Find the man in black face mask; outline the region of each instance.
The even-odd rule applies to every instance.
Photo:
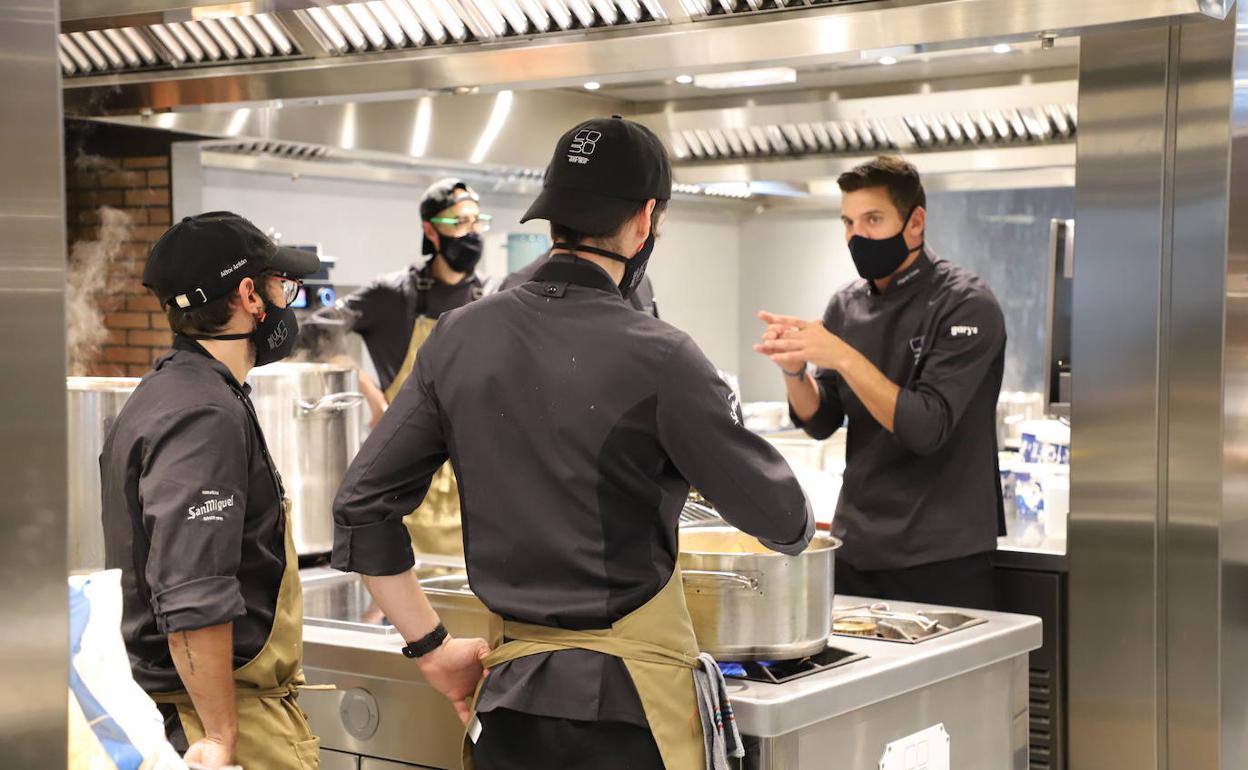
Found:
[[[486,282],[474,272],[483,252],[483,233],[488,231],[492,217],[481,212],[478,196],[464,181],[447,177],[426,189],[419,208],[422,221],[422,252],[429,258],[421,265],[381,276],[370,284],[342,300],[338,306],[346,312],[352,329],[363,337],[381,382],[375,387],[361,372],[361,383],[376,423],[410,375],[420,348],[442,314],[480,298],[486,291]],[[407,519],[414,544],[421,553],[453,555],[462,553],[458,490],[453,472],[448,465],[437,476],[423,505]]]
[[[925,245],[926,197],[916,169],[898,157],[881,157],[841,175],[842,215],[851,256],[862,279],[835,293],[821,322],[761,312],[766,329],[757,350],[776,362],[784,374],[793,421],[814,438],[827,438],[848,419],[847,463],[832,531],[845,542],[836,562],[838,592],[869,597],[991,609],[994,603],[990,556],[1005,528],[996,447],[995,410],[1003,375],[1006,337],[1002,310],[987,284],[968,270],[936,257]]]
[[[122,570],[123,604],[122,630],[136,681],[160,703],[174,745],[189,743],[187,760],[211,768],[231,765],[298,770],[316,766],[317,745],[294,699],[294,688],[303,681],[299,661],[302,617],[297,558],[292,545],[281,479],[267,452],[245,380],[250,369],[283,358],[292,348],[299,328],[287,305],[299,289],[299,278],[319,270],[319,260],[308,252],[278,247],[248,221],[227,211],[189,217],[172,226],[151,249],[142,280],[166,309],[175,336],[173,348],[138,385],[108,433],[101,457],[102,513],[107,567]]]

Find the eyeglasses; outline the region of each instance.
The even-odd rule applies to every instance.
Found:
[[[464,217],[434,217],[429,220],[431,223],[443,225],[455,229],[470,229],[475,232],[483,233],[489,231],[493,216],[486,214]]]
[[[289,306],[298,296],[299,292],[303,285],[303,280],[277,273],[269,273],[270,276],[275,278],[280,282],[286,306]]]

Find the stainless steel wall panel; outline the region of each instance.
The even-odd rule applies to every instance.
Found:
[[[1226,265],[1230,136],[1231,69],[1235,24],[1235,20],[1181,25],[1177,42],[1173,153],[1173,213],[1167,335],[1168,382],[1165,389],[1168,439],[1162,549],[1158,558],[1164,578],[1161,617],[1164,621],[1165,766],[1174,770],[1213,770],[1245,767],[1248,755],[1239,755],[1236,762],[1219,764],[1219,634],[1203,631],[1219,623],[1219,538],[1222,510],[1222,393],[1224,284]]]
[[[1162,221],[1166,204],[1163,159],[1167,151],[1170,30],[1155,29],[1091,36],[1082,40],[1079,93],[1081,124],[1077,149],[1077,227],[1073,311],[1072,479],[1069,533],[1071,654],[1070,687],[1071,767],[1077,770],[1162,770],[1158,760],[1158,573],[1154,558],[1158,543],[1158,449],[1160,420],[1158,335],[1162,320]]]
[[[1229,168],[1229,205],[1227,278],[1225,284],[1225,316],[1223,422],[1224,440],[1221,539],[1221,586],[1220,590],[1221,628],[1219,654],[1222,674],[1220,743],[1223,770],[1248,766],[1248,682],[1244,682],[1248,672],[1248,219],[1243,212],[1248,211],[1248,14],[1241,6],[1236,34],[1233,102],[1231,116],[1232,141]]]
[[[0,490],[0,526],[5,534],[0,539],[0,680],[0,765],[27,770],[63,770],[66,766],[67,621],[66,412],[65,385],[65,239],[57,5],[53,0],[0,4],[0,82],[4,83],[5,103],[0,115],[0,320],[9,342],[0,349]]]

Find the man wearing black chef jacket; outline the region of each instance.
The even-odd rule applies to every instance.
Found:
[[[447,177],[426,189],[421,202],[423,264],[385,275],[344,299],[338,306],[347,312],[351,328],[363,337],[378,374],[380,388],[372,386],[361,372],[361,381],[376,422],[413,371],[418,352],[442,314],[481,298],[486,290],[486,281],[474,271],[483,253],[483,234],[489,230],[491,216],[481,212],[478,195],[462,180]],[[422,505],[411,513],[408,522],[411,537],[419,552],[446,555],[462,554],[459,493],[454,473],[448,465],[438,473]]]
[[[283,484],[270,455],[244,380],[251,368],[285,358],[293,348],[299,327],[289,304],[299,291],[300,277],[319,270],[319,261],[308,252],[277,247],[250,222],[226,211],[186,218],[169,229],[151,249],[142,282],[156,294],[176,335],[173,348],[136,387],[109,431],[100,457],[106,567],[121,569],[123,597],[122,631],[136,681],[161,705],[173,743],[189,743],[186,760],[211,769],[233,764],[268,770],[308,770],[318,766],[317,741],[295,699],[303,678],[301,663],[302,605],[297,560]],[[472,687],[477,645],[467,640],[428,659],[426,666],[440,669],[433,679],[455,694],[446,661],[459,655],[460,687]]]
[[[636,290],[628,298],[628,302],[635,310],[660,318],[657,301],[656,301],[652,283],[649,276],[644,276]],[[546,263],[550,255],[547,253],[525,266],[507,276],[500,284],[498,290],[503,291],[522,285],[532,280],[540,268]]]
[[[643,126],[617,117],[583,122],[559,139],[540,194],[525,216],[550,221],[554,253],[529,283],[443,315],[417,362],[416,370],[355,459],[335,502],[334,567],[363,573],[377,602],[418,652],[437,640],[436,620],[411,571],[414,556],[402,539],[401,517],[424,496],[434,470],[449,457],[461,481],[466,565],[474,593],[504,620],[503,643],[484,660],[490,671],[472,708],[465,754],[476,770],[523,768],[650,770],[706,767],[692,666],[698,654],[676,564],[678,518],[692,482],[730,522],[787,555],[802,551],[813,534],[813,516],[791,469],[768,443],[746,429],[732,393],[688,335],[653,317],[636,312],[627,301],[643,276],[671,190],[670,161],[659,139]]]
[[[1005,528],[996,451],[995,410],[1003,375],[1006,336],[1002,311],[990,288],[971,271],[935,256],[925,244],[926,198],[917,170],[899,157],[881,157],[841,175],[842,215],[851,255],[861,278],[834,294],[821,322],[760,312],[767,329],[756,350],[770,357],[783,370],[793,421],[815,439],[827,438],[848,420],[846,468],[832,531],[845,541],[836,562],[837,592],[870,597],[989,609],[994,605],[990,556]]]

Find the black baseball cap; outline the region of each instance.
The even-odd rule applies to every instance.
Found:
[[[462,179],[452,178],[444,178],[428,187],[424,193],[420,205],[420,213],[422,221],[428,221],[439,213],[465,200],[479,201],[479,196]],[[424,238],[422,244],[422,250],[424,254],[433,254],[436,250],[433,244],[428,238]]]
[[[311,252],[277,245],[247,219],[231,212],[217,211],[184,218],[166,231],[150,250],[142,278],[143,285],[154,291],[163,306],[173,304],[181,308],[192,308],[222,297],[232,291],[243,278],[269,271],[300,277],[317,272],[320,268],[320,260]]]
[[[672,187],[670,158],[660,139],[647,127],[618,116],[592,119],[575,126],[561,137],[544,177],[543,189],[520,221],[544,219],[584,233],[596,235],[611,232],[638,210],[640,204],[650,199],[670,200]]]

